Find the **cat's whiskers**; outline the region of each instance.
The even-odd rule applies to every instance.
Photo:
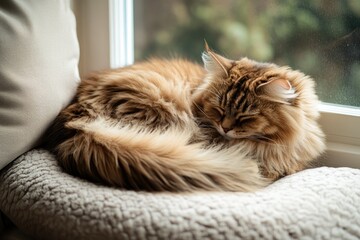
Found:
[[[261,134],[257,134],[259,135],[253,135],[248,137],[247,139],[254,140],[262,142],[266,142],[266,143],[280,147],[287,147],[284,145],[279,143],[272,139]]]
[[[220,93],[219,89],[214,86],[211,86],[211,89],[215,91],[217,94],[217,96],[221,96],[221,91]]]
[[[209,120],[210,118],[201,108],[196,102],[193,102],[195,106],[196,106],[198,110],[202,112]]]
[[[217,92],[211,90],[206,88],[199,87],[195,89],[198,90],[203,90],[211,93],[215,95],[215,97],[219,98],[221,94],[217,91],[219,90],[216,90]]]

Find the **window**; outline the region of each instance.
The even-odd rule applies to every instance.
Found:
[[[270,61],[282,65],[289,65],[306,73],[317,81],[317,92],[324,103],[320,106],[322,114],[320,122],[327,136],[328,148],[325,159],[327,165],[360,167],[360,77],[360,1],[356,0],[333,1],[317,0],[294,1],[288,0],[239,1],[227,0],[201,0],[197,1],[181,0],[168,1],[164,0],[147,1],[143,0],[112,0],[106,1],[88,0],[78,2],[80,11],[86,11],[83,5],[102,4],[108,8],[108,12],[99,12],[100,7],[94,7],[86,14],[93,17],[96,13],[97,19],[88,17],[83,23],[90,27],[86,36],[84,45],[87,51],[96,51],[97,55],[93,55],[92,60],[100,59],[99,54],[110,60],[108,67],[118,67],[152,56],[182,56],[200,62],[204,37],[213,49],[233,59],[245,56],[261,61]],[[107,51],[98,51],[102,46],[95,42],[90,46],[86,39],[99,37],[97,25],[95,30],[92,21],[99,22],[106,15],[108,23],[100,28],[109,30]],[[85,69],[89,71],[104,68],[101,62]]]
[[[315,0],[300,1],[284,0],[258,1],[244,0],[240,1],[224,0],[208,0],[198,1],[178,0],[174,1],[160,0],[155,1],[137,0],[135,4],[135,53],[136,59],[142,59],[152,55],[168,56],[172,54],[178,54],[196,61],[201,61],[200,55],[203,50],[203,39],[205,38],[212,48],[233,59],[237,59],[242,55],[260,61],[274,62],[280,65],[288,65],[295,69],[299,69],[313,77],[317,83],[317,91],[322,101],[331,103],[360,106],[360,1],[356,0],[333,1]]]

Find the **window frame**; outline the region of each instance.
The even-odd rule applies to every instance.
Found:
[[[327,149],[325,153],[321,158],[321,164],[326,166],[341,167],[349,167],[360,168],[360,108],[346,106],[327,103],[321,103],[319,107],[321,115],[320,120],[320,124],[326,135],[327,141]],[[91,21],[85,21],[87,27],[79,26],[87,30],[85,32],[86,36],[98,37],[96,28],[107,28],[109,33],[107,37],[108,39],[107,51],[102,51],[103,57],[110,59],[106,66],[107,68],[115,68],[128,65],[134,63],[134,29],[133,0],[110,0],[106,1],[90,0],[84,1],[77,1],[80,8],[85,4],[99,4],[99,2],[108,8],[108,11],[101,14],[102,18],[107,17],[109,21],[103,21],[103,26],[99,26],[99,24],[93,25]],[[84,51],[95,51],[99,54],[99,48],[103,49],[105,46],[99,46],[99,43],[92,44],[89,48],[88,43],[80,42],[80,47],[83,44],[88,46]],[[99,61],[98,65],[92,64],[90,67],[86,66],[82,68],[88,70],[99,70],[104,68],[104,63]],[[87,56],[100,57],[94,54],[87,53]],[[95,14],[90,11],[82,14]]]
[[[109,0],[109,23],[110,45],[110,67],[115,68],[128,65],[134,63],[134,31],[133,0]]]

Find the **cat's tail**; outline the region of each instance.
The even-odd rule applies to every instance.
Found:
[[[96,120],[90,123],[82,124],[76,121],[67,123],[66,127],[76,129],[77,133],[72,137],[66,140],[57,147],[57,151],[60,163],[67,170],[86,178],[129,189],[156,191],[186,191],[203,190],[226,191],[253,191],[267,185],[268,181],[261,177],[256,163],[244,157],[239,149],[232,148],[226,149],[215,148],[207,149],[198,144],[188,144],[191,134],[175,130],[169,130],[163,133],[154,131],[144,131],[138,128],[113,126],[109,125],[103,120]]]

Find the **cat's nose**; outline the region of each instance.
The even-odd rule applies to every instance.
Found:
[[[223,129],[224,133],[226,133],[230,131],[232,129],[233,121],[231,118],[225,116],[222,122],[221,123],[221,128]]]

